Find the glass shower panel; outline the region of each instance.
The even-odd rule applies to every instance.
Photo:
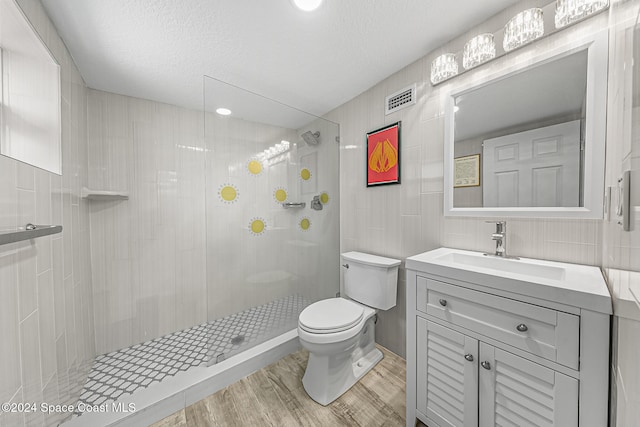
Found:
[[[204,77],[206,164],[207,271],[209,363],[217,363],[240,351],[295,328],[299,312],[311,302],[335,296],[339,288],[339,125],[209,77]],[[228,108],[232,113],[226,116],[215,113],[217,108]]]

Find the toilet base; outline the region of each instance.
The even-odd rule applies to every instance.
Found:
[[[374,336],[374,318],[367,321],[364,334],[354,337],[353,341],[348,350],[337,354],[319,354],[310,350],[309,358],[302,382],[306,392],[313,400],[325,406],[331,403],[348,390],[384,358],[381,351],[375,347]]]

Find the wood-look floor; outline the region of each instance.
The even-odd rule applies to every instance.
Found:
[[[314,402],[305,392],[301,381],[307,364],[308,352],[300,350],[259,371],[156,423],[151,427],[218,426],[295,426],[405,426],[405,381],[406,365],[403,359],[382,347],[378,347],[384,352],[384,359],[348,391],[326,407]]]

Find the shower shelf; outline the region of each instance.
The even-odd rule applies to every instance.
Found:
[[[20,229],[15,231],[5,232],[0,233],[0,245],[3,245],[35,238],[60,233],[63,228],[61,225],[39,225],[27,224],[24,229]]]
[[[101,200],[105,201],[110,200],[127,200],[129,197],[129,193],[125,191],[118,191],[96,190],[90,189],[84,186],[81,191],[81,198],[91,200]]]

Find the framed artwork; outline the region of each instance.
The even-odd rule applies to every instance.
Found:
[[[400,129],[401,121],[395,123],[373,131],[366,134],[367,172],[366,178],[367,182],[367,187],[374,186],[392,184],[400,184]]]
[[[454,184],[454,188],[480,186],[480,154],[473,155],[454,158],[454,175],[453,180]]]

